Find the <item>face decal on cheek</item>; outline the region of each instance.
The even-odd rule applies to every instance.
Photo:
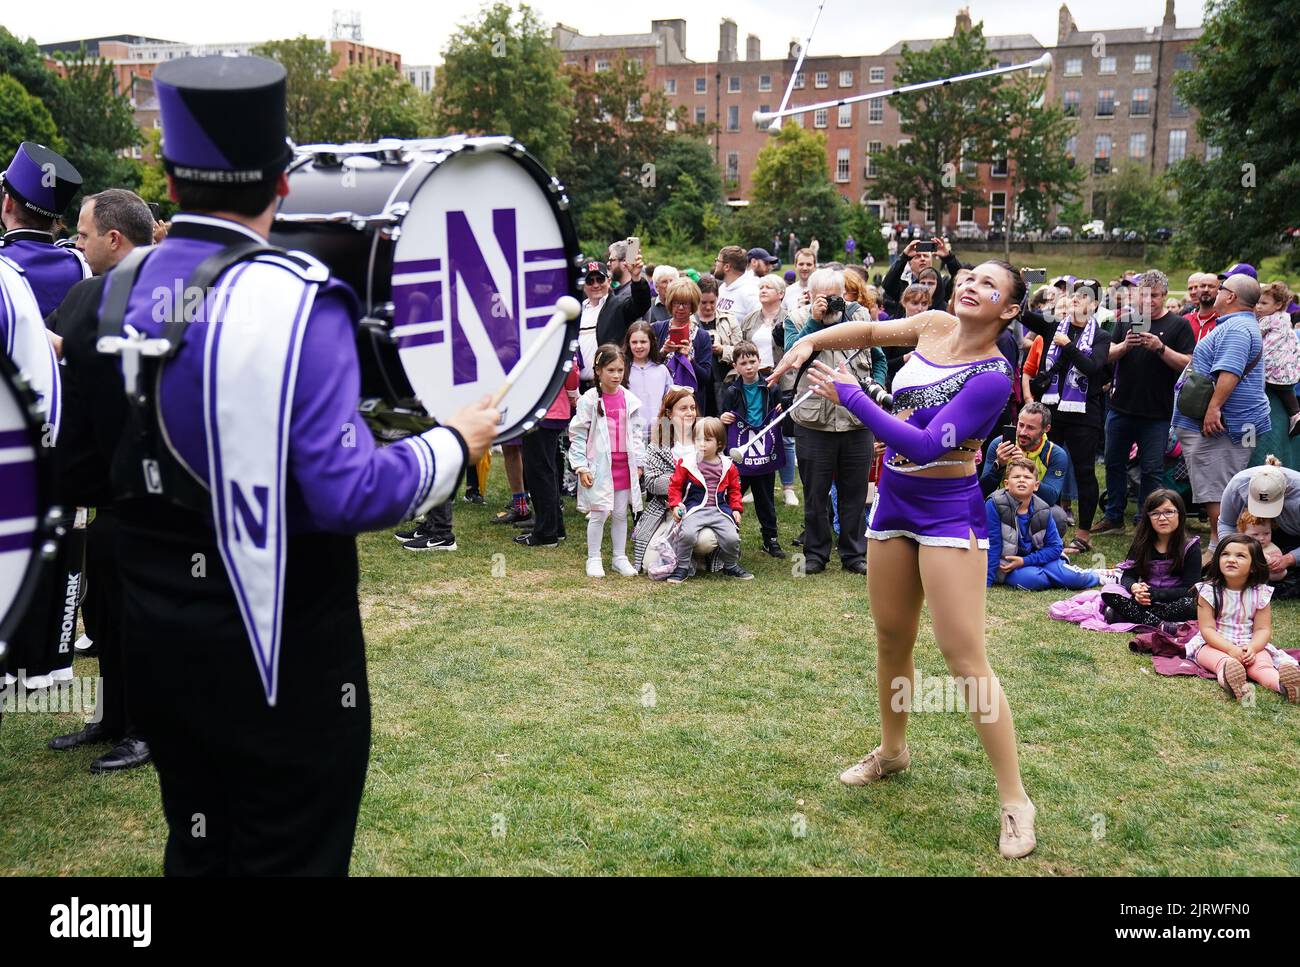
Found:
[[[997,303],[1001,302],[1001,293],[995,290],[991,293],[990,298],[992,302]]]

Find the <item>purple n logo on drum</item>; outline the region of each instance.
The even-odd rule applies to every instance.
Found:
[[[449,211],[446,215],[446,238],[450,256],[444,273],[442,259],[395,261],[393,268],[394,334],[399,349],[444,343],[450,331],[452,383],[457,386],[479,380],[478,360],[467,331],[462,306],[466,298],[477,316],[477,324],[489,340],[504,372],[509,372],[521,356],[519,320],[522,316],[524,330],[544,327],[558,298],[567,292],[567,271],[563,248],[519,249],[515,209],[493,209],[492,214],[494,240],[507,269],[508,285],[500,286],[464,211]]]

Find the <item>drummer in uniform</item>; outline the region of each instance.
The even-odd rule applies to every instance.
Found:
[[[125,258],[108,276],[99,308],[61,318],[70,399],[87,400],[66,415],[62,446],[75,451],[82,485],[88,502],[107,481],[118,514],[127,682],[134,717],[155,758],[168,826],[164,872],[183,875],[346,874],[370,751],[370,708],[357,589],[358,567],[354,534],[421,514],[451,497],[465,466],[476,462],[495,436],[499,415],[484,399],[427,432],[378,449],[358,411],[360,379],[354,332],[360,315],[355,296],[318,261],[265,249],[279,198],[288,193],[284,68],[267,58],[186,57],[165,63],[154,74],[164,136],[162,151],[171,196],[181,207],[163,243]]]
[[[6,232],[0,238],[0,252],[24,268],[28,281],[36,295],[42,318],[57,309],[74,283],[91,276],[91,270],[81,253],[74,248],[56,244],[54,233],[56,221],[82,186],[82,179],[75,167],[53,150],[34,142],[22,142],[6,170],[0,174],[0,191],[4,192],[0,206],[0,220]]]

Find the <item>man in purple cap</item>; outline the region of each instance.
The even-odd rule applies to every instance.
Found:
[[[54,311],[75,283],[91,275],[90,268],[78,250],[55,245],[54,231],[55,219],[62,214],[82,185],[81,176],[67,160],[47,147],[33,142],[23,142],[7,168],[0,176],[3,198],[0,202],[0,221],[6,231],[0,239],[0,251],[22,267],[35,294],[43,317]]]
[[[164,872],[185,875],[342,875],[348,868],[370,748],[370,704],[357,590],[356,533],[422,514],[451,497],[464,467],[475,463],[494,437],[499,415],[484,399],[432,430],[378,449],[357,409],[361,381],[354,340],[359,311],[355,295],[312,258],[267,247],[279,197],[288,194],[284,68],[267,58],[183,57],[164,64],[153,74],[164,134],[162,151],[170,195],[181,207],[161,245],[134,252],[107,276],[97,310],[62,319],[68,381],[88,402],[67,415],[64,458],[76,461],[80,472],[64,482],[68,500],[97,506],[107,493],[118,514],[127,682],[134,716],[154,755],[169,830]]]

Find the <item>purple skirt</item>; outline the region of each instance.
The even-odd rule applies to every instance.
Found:
[[[886,467],[882,472],[868,524],[868,537],[881,540],[905,536],[923,545],[969,548],[971,531],[976,535],[978,548],[988,549],[987,519],[984,500],[976,474],[955,478],[929,478],[899,472]]]

